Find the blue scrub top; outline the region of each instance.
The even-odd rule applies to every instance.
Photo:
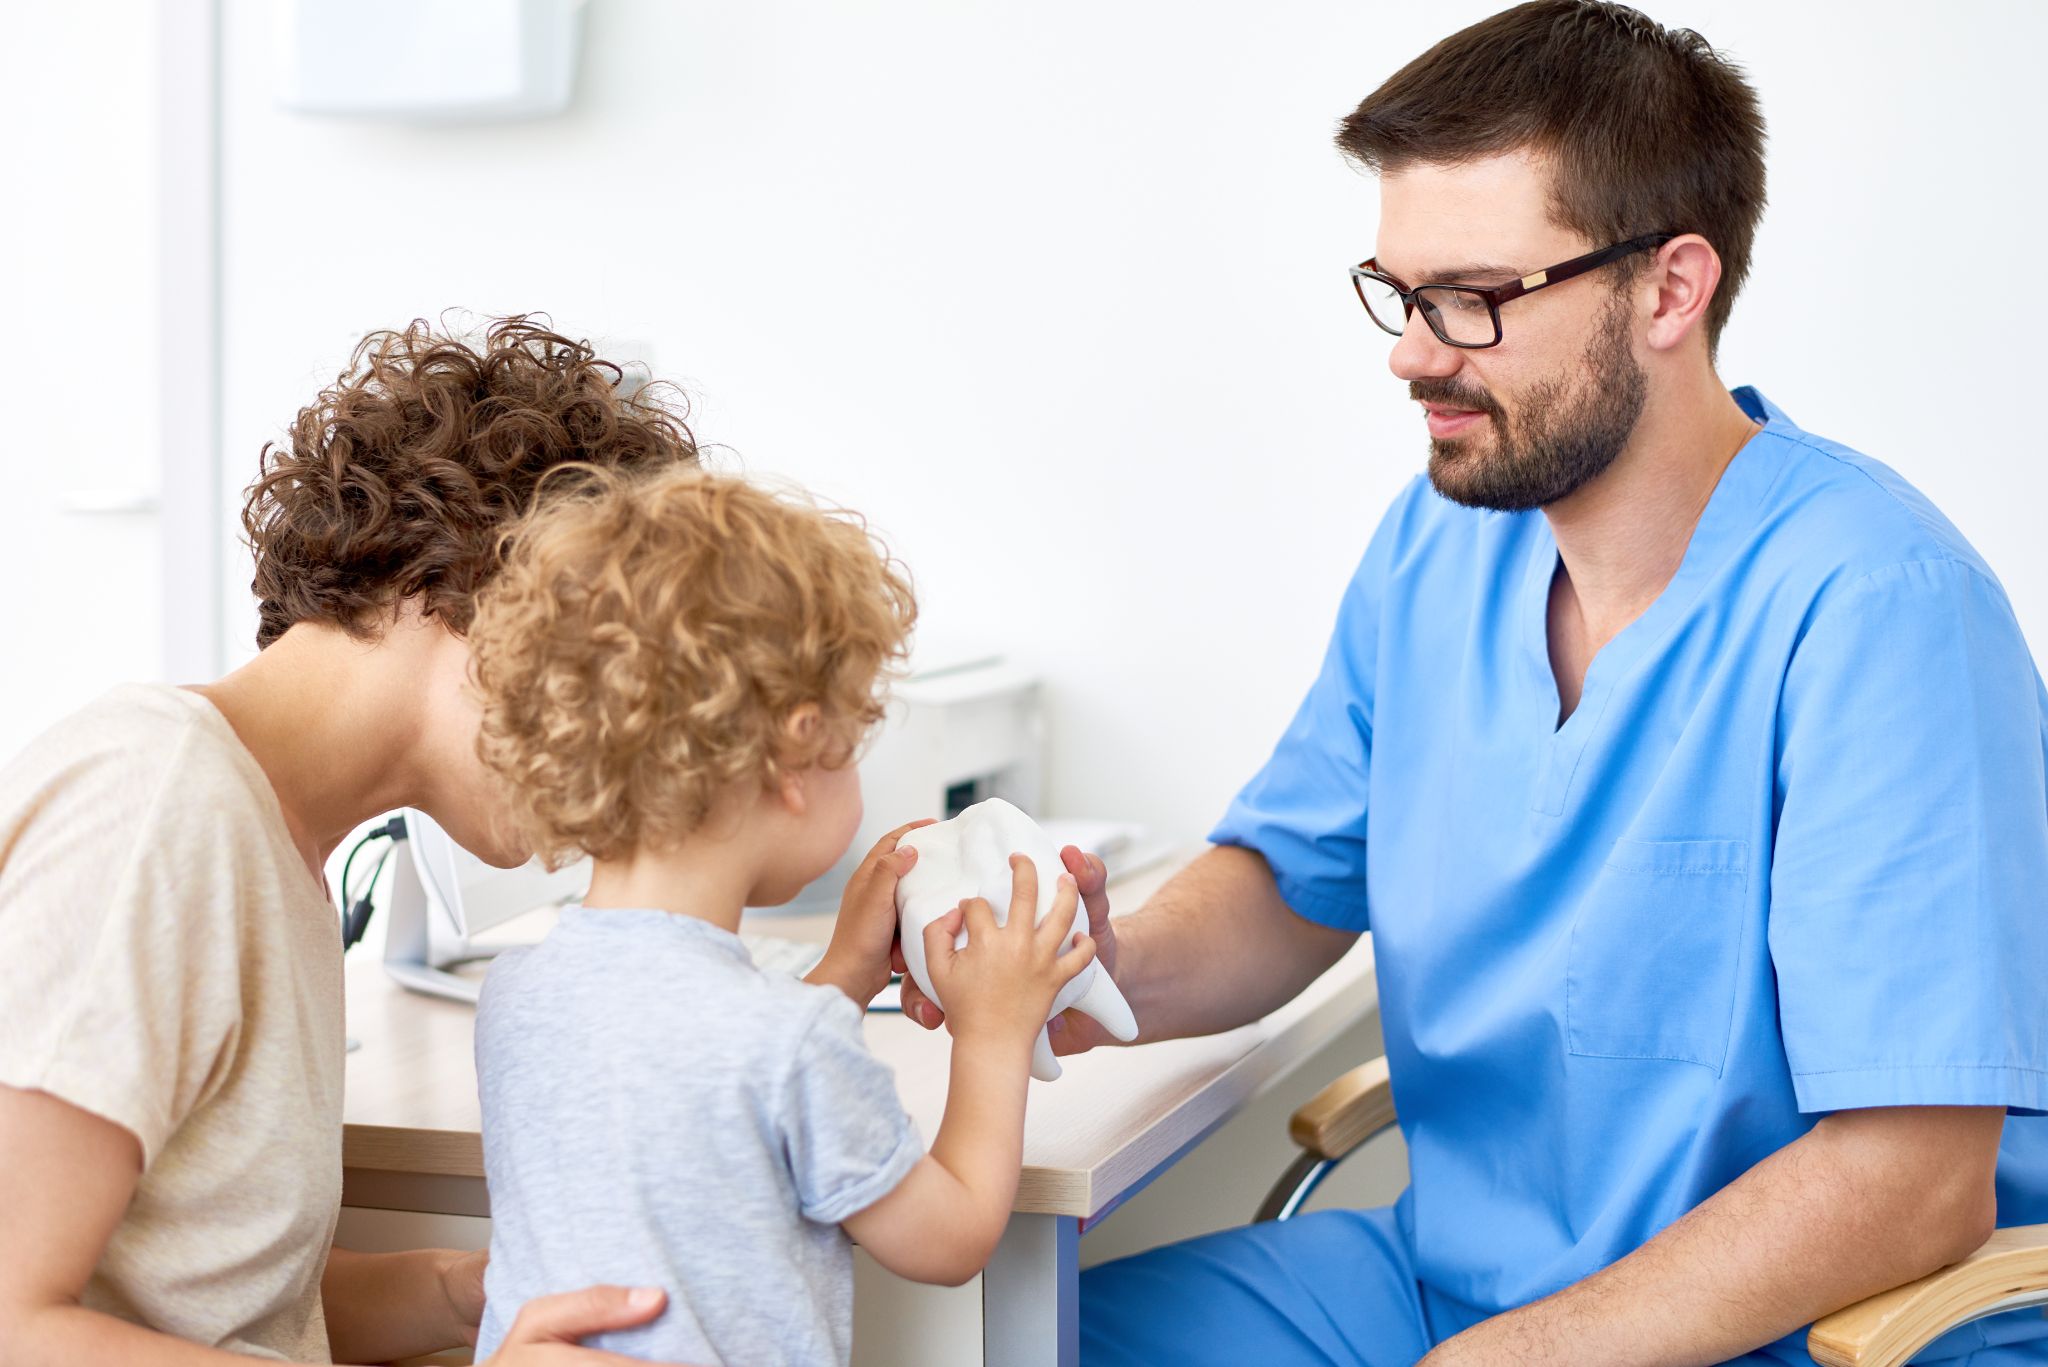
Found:
[[[1545,517],[1459,508],[1418,479],[1385,516],[1346,594],[1321,673],[1265,768],[1238,795],[1211,839],[1260,851],[1294,911],[1323,925],[1373,932],[1386,1046],[1412,1177],[1397,1212],[1423,1284],[1482,1318],[1553,1292],[1618,1259],[1836,1109],[1924,1103],[2010,1107],[1997,1187],[2000,1225],[2048,1221],[2048,1119],[2048,1067],[2048,817],[2042,685],[2004,592],[1984,561],[1926,499],[1882,464],[1802,431],[1751,388],[1734,397],[1763,426],[1727,467],[1666,590],[1592,660],[1578,707],[1563,725],[1547,647],[1547,600],[1559,555]],[[2031,1311],[1992,1332],[1997,1339],[2048,1331]]]

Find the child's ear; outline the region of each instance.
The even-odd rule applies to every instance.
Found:
[[[802,771],[786,771],[780,780],[775,793],[776,800],[790,816],[799,817],[804,815],[808,803],[804,789]]]
[[[783,727],[785,744],[792,750],[801,751],[815,744],[823,725],[822,711],[816,703],[806,702],[795,708],[785,720]]]
[[[814,751],[823,723],[821,709],[815,703],[804,703],[792,711],[783,725],[784,754],[807,755]],[[786,766],[777,794],[780,803],[792,816],[803,816],[807,805],[803,779],[805,770]]]

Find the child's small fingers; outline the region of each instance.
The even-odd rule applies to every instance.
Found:
[[[997,934],[999,929],[995,919],[993,906],[985,898],[971,898],[965,900],[957,910],[964,916],[970,944],[978,938],[986,939]]]
[[[1049,950],[1056,952],[1074,923],[1078,899],[1077,883],[1070,874],[1062,873],[1057,881],[1053,903],[1045,918],[1038,923],[1036,930],[1037,938]]]
[[[954,941],[963,923],[964,915],[961,907],[955,907],[926,925],[923,933],[928,963],[936,960],[949,961],[955,952]]]
[[[1058,983],[1063,986],[1088,968],[1096,959],[1096,945],[1093,939],[1084,933],[1077,933],[1073,941],[1073,949],[1059,957],[1055,962],[1055,972]]]
[[[1012,853],[1009,860],[1013,878],[1008,925],[1035,925],[1038,900],[1038,874],[1035,864],[1028,856],[1021,853]]]
[[[933,823],[934,819],[926,817],[902,824],[888,832],[878,841],[874,849],[878,853],[894,849],[904,835],[913,830]]]

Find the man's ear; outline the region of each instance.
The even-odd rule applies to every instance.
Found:
[[[1674,349],[1697,329],[1705,328],[1705,315],[1721,279],[1722,269],[1720,258],[1707,239],[1693,232],[1676,237],[1657,251],[1649,276],[1656,290],[1646,341],[1653,350]]]

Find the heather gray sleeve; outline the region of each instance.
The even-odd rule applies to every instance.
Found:
[[[790,1067],[780,1121],[786,1152],[804,1217],[820,1223],[840,1223],[879,1201],[903,1180],[924,1154],[923,1144],[900,1103],[891,1070],[868,1051],[862,1036],[862,1012],[849,1000],[834,990],[812,1017]]]

